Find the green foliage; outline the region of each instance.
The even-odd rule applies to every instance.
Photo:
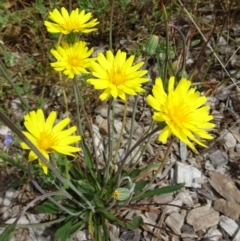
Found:
[[[183,186],[184,188],[185,183],[181,183],[181,184],[174,185],[172,186],[168,186],[147,191],[144,193],[138,196],[137,199],[140,200],[148,197],[152,197],[158,195],[174,192],[180,190]]]
[[[139,165],[133,159],[126,165],[126,160],[134,150],[138,150],[142,157],[145,153],[145,149],[150,139],[149,132],[160,131],[159,126],[155,129],[150,128],[148,132],[142,134],[142,138],[138,140],[136,145],[133,149],[131,144],[132,136],[128,140],[129,147],[117,163],[114,154],[106,153],[112,148],[110,145],[103,150],[99,150],[97,145],[96,150],[103,153],[104,161],[99,161],[98,156],[92,148],[93,143],[83,136],[84,131],[92,129],[92,116],[84,116],[85,104],[93,98],[91,94],[83,92],[87,87],[86,79],[90,79],[91,71],[88,75],[82,76],[82,84],[77,83],[71,91],[76,99],[71,104],[76,104],[74,110],[78,119],[78,132],[82,135],[81,152],[76,158],[68,158],[62,154],[58,154],[51,150],[50,155],[50,162],[53,167],[46,176],[36,161],[30,168],[33,177],[46,193],[41,197],[47,199],[35,206],[35,211],[51,214],[60,214],[64,217],[55,234],[56,241],[66,241],[79,230],[87,228],[90,236],[93,240],[104,241],[109,241],[109,224],[119,225],[127,229],[134,230],[143,224],[143,218],[136,216],[131,220],[126,220],[122,217],[117,216],[116,207],[132,206],[136,201],[155,196],[177,191],[184,187],[183,183],[150,190],[151,184],[156,180],[156,174],[163,170],[168,153],[161,162]],[[174,73],[174,61],[176,54],[173,41],[160,39],[158,35],[152,35],[135,45],[135,48],[130,49],[129,53],[146,58],[155,57],[158,65],[158,75],[162,77]],[[39,21],[39,15],[43,20],[47,19],[49,10],[62,5],[62,1],[50,1],[47,6],[43,0],[37,0],[32,6],[30,13],[22,19],[25,24],[31,25],[36,35],[43,32],[43,21]],[[109,1],[102,0],[98,1],[77,0],[77,6],[87,12],[91,11],[99,18],[109,14],[111,5]],[[27,91],[31,97],[34,93],[30,91],[31,83],[22,77],[20,82],[14,83],[15,88],[8,90],[8,93],[24,96]],[[49,46],[54,46],[61,38],[68,42],[70,37],[63,35],[59,37],[49,32],[47,40],[42,47],[41,38],[36,39],[38,46],[48,51],[45,55],[49,58]],[[45,62],[36,61],[33,55],[29,55],[23,63],[28,66],[33,66],[34,73],[45,75]],[[0,21],[0,25],[7,25],[10,19],[15,24],[23,14],[27,14],[30,8],[26,8],[13,16],[9,10]],[[7,67],[12,67],[18,60],[12,52],[5,50],[2,53]],[[9,241],[15,226],[10,224],[0,236],[0,240]],[[129,1],[125,0],[115,1],[115,7],[123,13],[127,13]],[[107,139],[115,145],[115,141],[113,137],[114,115],[107,117],[110,132]],[[44,98],[34,96],[36,107],[42,108],[46,105]],[[153,15],[158,19],[165,20],[163,14],[156,10]],[[131,14],[130,23],[138,25],[140,20]],[[78,39],[84,37],[74,32],[71,39]],[[67,84],[61,79],[70,89],[75,80]],[[56,192],[51,201],[49,197],[52,191]],[[110,111],[114,112],[114,107],[107,103]],[[157,1],[152,1],[153,6],[157,7]],[[36,153],[40,160],[47,161]],[[200,42],[194,41],[192,47]],[[25,74],[25,70],[20,70],[21,74]],[[150,24],[154,27],[153,19]],[[67,87],[62,86],[63,92]],[[4,12],[0,8],[0,15]],[[132,122],[136,120],[133,115]],[[166,9],[171,12],[171,7]],[[182,44],[177,47],[182,49]],[[83,111],[79,115],[78,110]],[[67,100],[64,107],[68,105]],[[113,151],[118,152],[119,148]],[[11,162],[9,158],[5,159]]]
[[[12,225],[8,225],[4,230],[3,233],[0,234],[0,240],[3,241],[10,241],[14,233],[14,228],[15,230],[16,226],[15,224],[10,224]]]

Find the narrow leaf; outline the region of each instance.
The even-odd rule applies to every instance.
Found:
[[[15,224],[12,224],[8,226],[4,229],[3,233],[0,234],[0,240],[3,241],[10,241],[14,233],[14,230],[16,226]]]
[[[142,218],[139,216],[135,216],[132,220],[127,222],[126,225],[128,229],[133,230],[140,226],[143,222]]]
[[[35,210],[43,213],[54,214],[59,212],[63,210],[61,208],[57,206],[53,203],[49,201],[45,201],[45,202],[39,205],[34,208]]]
[[[185,184],[186,183],[180,183],[182,184],[178,184],[170,186],[159,188],[153,190],[147,191],[138,197],[137,196],[137,200],[138,200],[148,197],[152,197],[152,196],[164,194],[169,193],[180,190]],[[134,201],[134,198],[133,199]]]

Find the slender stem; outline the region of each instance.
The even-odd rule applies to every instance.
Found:
[[[111,161],[113,148],[112,149],[113,141],[113,129],[114,123],[113,125],[114,119],[114,110],[112,110],[112,117],[111,115],[111,111],[112,105],[114,108],[114,99],[111,98],[109,103],[107,115],[108,123],[108,161]]]
[[[121,176],[123,168],[125,165],[125,163],[130,154],[142,143],[147,139],[153,135],[155,133],[160,130],[160,127],[159,126],[157,127],[150,132],[144,136],[138,141],[134,144],[132,148],[128,151],[122,160],[120,166],[116,175],[118,176],[117,188],[119,186],[121,178],[122,178]]]
[[[81,122],[80,113],[79,108],[80,110],[81,102],[79,106],[80,99],[79,101],[78,89],[76,85],[78,84],[76,82],[74,77],[73,83],[74,93],[76,105],[77,116],[78,124],[78,130],[80,135],[83,136],[83,128]],[[83,149],[83,146],[82,147]]]
[[[68,102],[66,92],[64,86],[62,75],[61,71],[60,73],[59,71],[59,78],[62,89],[62,91],[64,99],[66,110],[67,117],[69,117],[69,113]]]
[[[131,147],[132,140],[134,129],[134,124],[136,112],[137,106],[139,96],[138,94],[135,98],[135,102],[134,103],[132,115],[131,122],[130,135],[128,144],[127,151],[128,152]]]
[[[139,161],[142,156],[143,155],[139,155],[138,159],[133,163],[133,161],[129,162],[126,168],[127,171],[130,167],[131,165],[131,169],[129,170],[133,170],[135,168]],[[139,148],[138,152],[134,155],[137,156],[140,150],[143,154],[145,150],[150,141],[150,137],[146,142],[147,143],[141,144],[141,147],[144,145],[144,147],[142,148]],[[146,133],[144,134],[148,134],[152,129],[156,123],[154,120],[152,120],[150,125]],[[135,158],[131,159],[134,160],[134,159]]]
[[[124,106],[123,118],[120,132],[118,141],[117,146],[115,151],[115,155],[113,160],[113,164],[117,163],[116,162],[116,161],[120,147],[122,139],[123,132],[126,121],[126,119],[127,105],[128,103],[127,98]]]
[[[177,30],[181,36],[183,43],[183,59],[182,63],[181,70],[184,71],[186,66],[186,41],[185,37],[182,32],[177,26],[169,24],[168,26],[173,28]]]
[[[83,130],[80,117],[79,107],[81,107],[82,110],[86,121],[87,123],[88,128],[90,132],[91,138],[92,138],[93,148],[94,154],[96,158],[95,159],[98,165],[96,145],[95,143],[94,132],[92,129],[92,125],[90,121],[84,106],[84,104],[81,93],[80,92],[78,87],[76,78],[75,77],[73,81],[74,87],[74,93],[76,102],[77,110],[77,116],[80,133],[83,137]],[[83,148],[85,147],[83,146],[82,146]],[[80,106],[79,104],[80,102]]]
[[[109,176],[109,171],[110,167],[112,164],[112,154],[113,150],[112,145],[113,147],[113,127],[114,111],[112,111],[112,118],[111,115],[111,107],[114,106],[114,99],[111,98],[109,102],[108,111],[107,111],[108,129],[108,156],[106,162],[106,167],[104,173],[104,183],[106,184],[108,182]]]
[[[112,35],[113,21],[113,16],[114,4],[114,0],[112,0],[111,11],[110,15],[109,30],[109,47],[111,51],[112,49]]]
[[[135,200],[140,196],[147,191],[154,181],[157,176],[160,172],[164,166],[167,159],[170,153],[174,138],[173,140],[173,137],[169,145],[168,146],[168,147],[163,160],[161,164],[154,175],[153,176],[149,183],[146,186],[140,193],[135,196],[133,196],[132,200]]]
[[[73,11],[72,10],[72,0],[69,0],[69,12]]]
[[[165,58],[164,73],[164,82],[167,78],[167,74],[168,60],[169,42],[169,34],[167,20],[167,14],[164,3],[163,4],[163,0],[160,1],[161,6],[164,19],[165,24],[166,38],[166,49]]]

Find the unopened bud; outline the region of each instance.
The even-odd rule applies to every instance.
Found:
[[[155,35],[151,35],[151,36],[148,40],[146,46],[146,52],[148,55],[152,55],[156,53],[156,49],[158,45],[159,41],[159,37]]]
[[[130,195],[130,191],[128,189],[124,188],[117,188],[112,195],[112,196],[114,199],[122,201],[122,200],[126,200]]]

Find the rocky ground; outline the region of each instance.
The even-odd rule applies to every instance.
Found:
[[[182,8],[179,1],[166,5],[169,15],[169,20],[170,30],[169,38],[172,44],[173,55],[172,60],[179,69],[186,62],[186,71],[192,78],[194,84],[209,97],[208,102],[211,106],[216,128],[211,132],[215,139],[208,143],[209,149],[199,149],[199,154],[194,154],[184,145],[177,141],[173,144],[173,149],[164,169],[154,187],[167,185],[171,183],[186,183],[185,187],[176,193],[166,194],[124,207],[120,207],[114,211],[120,216],[130,220],[135,214],[141,216],[145,222],[138,230],[130,231],[111,225],[112,240],[133,241],[181,240],[188,241],[192,240],[217,241],[227,240],[240,241],[240,127],[239,123],[240,103],[240,71],[240,22],[239,15],[240,7],[238,1],[216,1],[186,4]],[[58,77],[48,66],[48,55],[46,51],[50,49],[51,42],[42,24],[34,30],[30,20],[35,12],[31,8],[34,4],[22,1],[15,1],[3,10],[13,13],[19,12],[22,19],[22,23],[7,24],[2,27],[1,42],[1,58],[6,64],[13,77],[14,82],[23,92],[24,96],[34,109],[38,107],[39,101],[44,102],[46,111],[57,110],[63,117],[66,109],[62,104],[62,96],[61,87],[57,81]],[[17,167],[8,163],[0,158],[0,224],[12,222],[21,209],[38,195],[29,182],[27,175],[24,169],[26,162],[22,157],[17,141],[7,148],[4,142],[10,133],[6,127],[0,124],[0,153],[7,153],[16,160],[20,161],[25,165]],[[134,16],[135,22],[128,21],[120,14],[116,14],[113,24],[114,44],[115,49],[120,48],[133,53],[138,45],[140,50],[142,41],[151,34],[159,35],[161,42],[165,41],[165,28],[159,13],[161,9],[157,2],[146,1],[131,1],[125,10],[130,19]],[[94,121],[94,129],[96,138],[103,139],[107,137],[106,118],[107,103],[99,101],[96,96],[90,88],[85,87],[87,93],[93,97],[90,102],[86,102],[87,111]],[[21,126],[21,122],[24,112],[17,97],[2,77],[0,83],[0,106],[10,118]],[[23,226],[17,230],[13,239],[17,241],[29,240],[53,240],[54,227],[39,227],[28,229]],[[144,98],[139,98],[137,108],[134,140],[137,140],[150,124],[151,112],[146,106]],[[141,165],[152,162],[163,156],[166,147],[155,141],[157,136],[153,136]],[[102,23],[98,32],[88,36],[87,40],[92,44],[97,52],[108,48],[107,31]],[[19,224],[29,224],[52,220],[51,215],[39,214],[31,210],[19,220]],[[146,61],[146,66],[149,71],[149,76],[153,81],[156,75],[156,56],[145,57],[137,55]],[[124,136],[128,138],[133,101],[130,100]],[[119,100],[116,110],[116,133],[118,133],[123,105]],[[75,112],[72,95],[68,92],[69,108],[73,121]],[[85,232],[79,232],[75,239],[80,241],[89,240]],[[29,16],[21,15],[29,7]],[[37,17],[40,23],[44,14],[40,14]],[[6,50],[11,53],[11,57],[6,56]],[[124,152],[124,140],[120,151]],[[152,175],[155,170],[151,170],[148,175]],[[107,18],[102,17],[107,25]],[[27,63],[32,55],[31,62]],[[150,29],[152,23],[155,27]]]

